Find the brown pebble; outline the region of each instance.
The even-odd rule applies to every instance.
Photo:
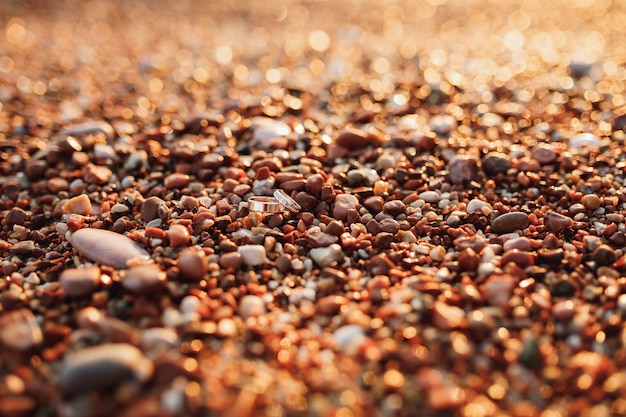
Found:
[[[198,281],[202,280],[208,270],[208,262],[204,253],[190,248],[185,248],[180,254],[178,258],[178,267],[181,275],[191,280]]]
[[[500,152],[489,152],[482,160],[482,167],[486,174],[493,175],[499,173],[506,173],[511,165],[509,158],[504,154]]]
[[[345,232],[345,227],[344,225],[341,221],[337,220],[333,220],[329,222],[324,230],[324,232],[335,236],[339,236],[343,233]]]
[[[146,199],[143,203],[141,207],[141,217],[145,222],[149,222],[155,219],[159,218],[165,220],[168,218],[169,212],[168,208],[166,204],[163,200],[155,196],[153,196]]]
[[[35,316],[31,310],[23,308],[24,309],[13,310],[0,314],[0,344],[8,348],[23,351],[34,347],[42,343],[43,339],[43,333]]]
[[[458,262],[460,266],[464,272],[475,272],[480,262],[480,257],[472,248],[467,248],[463,250],[458,254]]]
[[[93,164],[89,164],[84,167],[83,172],[83,178],[86,183],[90,184],[103,185],[107,183],[113,175],[112,171],[108,168],[103,166],[98,166]]]
[[[58,193],[62,191],[68,191],[69,189],[69,183],[66,179],[58,177],[55,177],[48,180],[47,185],[48,190],[53,193]]]
[[[37,250],[34,240],[25,240],[16,243],[12,246],[10,250],[11,254],[16,255],[22,257],[27,257],[33,255]]]
[[[13,207],[8,213],[6,217],[6,222],[7,226],[12,227],[15,225],[23,225],[26,220],[29,216],[28,213],[19,207]]]
[[[406,207],[405,203],[400,200],[392,200],[385,203],[382,208],[383,212],[392,216],[397,216],[404,213]]]
[[[376,214],[382,211],[384,203],[384,199],[380,196],[370,196],[365,199],[363,203],[364,207],[365,207],[371,212]]]
[[[322,175],[318,174],[314,174],[307,178],[305,186],[305,189],[307,193],[313,196],[319,196],[321,192],[324,181]]]
[[[94,266],[83,268],[72,268],[62,271],[59,277],[59,283],[64,292],[71,297],[83,297],[92,294],[97,288],[100,281],[101,272],[99,267]]]
[[[177,248],[185,245],[189,242],[190,238],[190,234],[188,228],[181,224],[173,224],[169,229],[167,233],[169,240],[170,246]]]
[[[554,233],[558,233],[573,225],[574,221],[570,218],[564,215],[555,212],[549,211],[544,216],[544,224],[546,228],[550,231]]]
[[[557,160],[557,155],[550,145],[544,144],[540,144],[536,146],[531,150],[531,157],[536,160],[542,164],[548,164],[552,163]]]
[[[360,206],[359,202],[356,196],[349,194],[340,194],[335,197],[333,210],[332,214],[334,218],[346,221],[348,212],[351,209],[358,209]]]
[[[363,131],[355,128],[349,127],[339,134],[335,142],[339,146],[352,150],[361,149],[367,147],[370,143],[367,134]]]
[[[552,248],[554,249],[546,248],[540,248],[537,252],[539,263],[556,264],[560,264],[564,257],[564,253],[563,249],[559,248]]]
[[[229,252],[221,254],[219,259],[219,263],[222,268],[227,269],[239,270],[243,264],[243,259],[241,253],[234,251],[236,252]]]
[[[452,306],[443,301],[436,301],[433,306],[432,311],[432,317],[433,323],[438,329],[446,331],[457,329],[462,329],[467,328],[468,323],[465,312],[462,308],[456,306]]]
[[[502,256],[501,261],[501,265],[504,266],[509,263],[513,263],[521,268],[525,268],[531,266],[535,264],[535,257],[533,254],[526,251],[522,251],[517,249],[510,249],[505,252]]]
[[[477,179],[479,170],[478,165],[478,161],[473,157],[465,155],[455,155],[450,161],[448,165],[450,180],[453,184],[464,184],[462,183],[473,181]]]
[[[499,307],[506,311],[508,308],[508,304],[514,289],[517,285],[517,281],[511,274],[495,274],[488,277],[486,281],[480,286],[480,290],[486,300],[490,305]]]
[[[89,198],[85,193],[80,195],[76,196],[69,199],[63,204],[62,209],[63,214],[74,214],[87,215],[91,212],[92,206],[91,202]]]
[[[331,295],[320,298],[317,302],[317,310],[320,314],[327,315],[333,315],[337,314],[342,306],[347,305],[348,301],[345,297],[336,295]]]
[[[595,210],[599,208],[601,204],[601,200],[600,199],[597,195],[593,194],[587,194],[583,196],[582,197],[580,201],[583,206],[589,210]]]
[[[184,187],[188,185],[190,181],[189,175],[182,173],[173,173],[165,177],[164,181],[164,185],[166,189],[179,189]]]
[[[595,249],[591,254],[591,260],[595,261],[599,265],[610,265],[614,263],[616,259],[615,251],[609,246],[605,244],[602,244]]]
[[[502,234],[507,233],[526,228],[529,223],[528,215],[522,212],[511,212],[500,215],[491,222],[491,231],[495,233]]]

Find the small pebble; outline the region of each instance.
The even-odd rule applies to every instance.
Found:
[[[461,184],[476,180],[478,177],[478,173],[479,169],[477,160],[473,157],[465,155],[455,155],[450,161],[448,165],[450,180],[453,184]]]
[[[500,215],[491,222],[491,231],[500,234],[507,233],[526,228],[529,223],[528,215],[524,213],[520,212],[511,212]]]
[[[186,187],[190,183],[190,179],[189,175],[182,173],[173,173],[165,177],[164,181],[164,185],[166,189],[178,189]]]
[[[574,222],[572,219],[564,215],[555,212],[549,211],[544,216],[544,224],[548,230],[554,233],[559,233],[567,228],[572,226]]]
[[[149,264],[147,265],[140,265],[134,266],[125,271],[121,276],[121,283],[123,287],[132,292],[137,293],[146,293],[152,291],[165,283],[166,279],[166,273],[160,269],[156,264]]]
[[[23,308],[0,313],[0,345],[4,346],[10,349],[21,351],[25,351],[40,345],[43,341],[43,335],[42,330],[35,316],[31,310]]]
[[[94,346],[86,347],[77,351],[69,353],[61,367],[58,380],[59,386],[64,394],[69,395],[81,394],[100,389],[110,389],[131,377],[140,382],[147,382],[153,374],[153,363],[143,355],[139,349],[129,344],[117,343],[110,343]]]
[[[201,281],[205,276],[205,274],[208,270],[208,262],[205,253],[191,248],[185,248],[180,252],[178,259],[178,267],[182,276],[194,281]]]
[[[177,248],[185,245],[189,242],[190,238],[190,234],[188,229],[186,226],[179,224],[173,224],[169,229],[167,233],[171,247]]]
[[[418,197],[428,203],[437,203],[439,200],[439,196],[437,192],[433,191],[426,191],[419,194]]]
[[[228,252],[220,255],[219,263],[222,268],[227,269],[239,270],[243,264],[243,260],[241,252]]]
[[[597,195],[593,194],[587,194],[582,197],[580,201],[583,206],[589,210],[595,210],[599,208],[601,204],[601,200],[600,199]]]
[[[330,266],[335,263],[339,262],[344,259],[344,254],[340,245],[335,243],[325,247],[315,248],[310,250],[310,256],[319,266],[324,267]]]
[[[143,203],[141,207],[141,217],[145,222],[149,222],[153,220],[158,219],[166,220],[169,214],[169,210],[165,201],[155,196],[153,196],[146,199]]]
[[[77,252],[86,257],[98,263],[118,268],[126,268],[128,263],[135,260],[144,262],[149,260],[150,256],[147,251],[126,236],[102,229],[83,228],[78,230],[71,235],[70,242]]]
[[[68,200],[63,204],[62,209],[63,214],[74,214],[87,215],[91,212],[92,206],[91,202],[89,198],[86,194],[82,194],[77,196],[73,197]]]
[[[489,175],[494,175],[500,173],[506,173],[511,165],[509,158],[505,154],[498,152],[489,152],[482,160],[482,167],[485,173]]]
[[[244,320],[250,317],[257,317],[261,316],[266,313],[266,308],[265,303],[262,298],[255,295],[246,295],[241,299],[239,307],[239,312],[241,316]]]
[[[71,297],[81,297],[92,294],[97,288],[100,281],[101,272],[99,267],[94,266],[83,268],[70,268],[62,271],[59,277],[59,283],[64,292]]]
[[[254,117],[250,119],[251,124],[251,128],[253,132],[251,140],[254,145],[258,146],[262,149],[268,149],[272,147],[276,144],[276,140],[282,138],[291,133],[291,128],[283,122],[265,117]]]
[[[332,215],[335,219],[345,221],[347,218],[348,211],[351,209],[359,210],[357,209],[361,206],[357,197],[351,194],[340,194],[335,197],[333,208]]]
[[[466,209],[468,213],[477,212],[481,212],[484,207],[487,207],[487,203],[483,202],[482,200],[476,199],[471,199],[467,205]]]
[[[266,248],[262,245],[244,245],[238,247],[238,252],[241,256],[243,264],[250,266],[256,266],[261,265],[267,261],[266,252]]]

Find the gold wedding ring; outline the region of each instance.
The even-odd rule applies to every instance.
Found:
[[[273,194],[275,198],[280,204],[293,213],[297,213],[301,211],[301,206],[291,197],[283,190],[277,188]]]
[[[282,207],[276,198],[270,197],[259,196],[255,196],[248,199],[248,208],[252,211],[256,211],[264,213],[273,213],[282,211]]]
[[[286,209],[294,213],[297,213],[301,211],[301,206],[291,197],[284,191],[279,189],[274,191],[274,197],[260,196],[256,196],[248,198],[248,208],[252,211],[256,211],[264,213],[273,213],[280,212]]]

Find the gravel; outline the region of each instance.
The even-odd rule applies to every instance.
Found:
[[[602,416],[626,414],[624,379],[626,259],[625,95],[623,2],[580,2],[576,4],[439,1],[426,2],[355,0],[333,3],[297,0],[280,2],[52,1],[0,2],[0,350],[0,415],[17,416],[412,416]],[[261,213],[248,210],[251,196],[271,196],[280,188],[303,208],[298,212]]]

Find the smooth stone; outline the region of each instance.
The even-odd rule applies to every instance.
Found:
[[[558,233],[573,225],[574,221],[570,218],[562,214],[550,211],[544,214],[544,225],[549,231],[554,233]]]
[[[158,197],[153,196],[148,198],[142,203],[141,210],[141,217],[145,222],[149,222],[153,220],[158,219],[166,220],[169,215],[169,210],[165,201]]]
[[[342,131],[337,137],[335,141],[336,144],[344,148],[352,150],[362,149],[366,147],[371,143],[367,136],[367,133],[361,130],[351,127],[347,127],[346,130]]]
[[[527,227],[529,223],[528,215],[524,213],[520,212],[511,212],[500,215],[491,222],[491,232],[500,234],[512,232],[516,230],[523,229]]]
[[[335,263],[340,261],[344,258],[344,254],[340,245],[335,243],[325,247],[315,248],[310,250],[310,256],[319,266],[324,267],[330,266]]]
[[[418,195],[418,197],[428,203],[437,203],[439,200],[439,195],[437,192],[433,191],[424,191]]]
[[[146,265],[138,265],[130,268],[121,274],[121,283],[124,288],[132,292],[139,293],[145,293],[151,291],[165,283],[167,277],[165,272],[160,269],[156,264],[148,264]]]
[[[85,193],[80,195],[76,196],[69,199],[64,203],[61,209],[63,214],[74,214],[87,215],[91,212],[92,206],[91,202],[89,198]]]
[[[506,240],[503,245],[503,250],[506,251],[513,249],[517,249],[518,250],[527,252],[531,250],[531,243],[529,238],[523,237],[517,237],[510,239]]]
[[[493,175],[499,173],[506,173],[510,167],[511,163],[509,159],[505,154],[498,152],[489,152],[482,160],[482,167],[484,172],[490,175]]]
[[[118,268],[126,268],[129,262],[136,260],[142,262],[150,260],[150,255],[146,250],[127,237],[107,230],[99,229],[84,228],[78,230],[71,235],[70,242],[75,249],[83,256],[88,258],[98,263]]]
[[[182,173],[172,173],[164,178],[164,182],[163,183],[166,189],[179,189],[185,187],[189,184],[190,180],[190,176],[186,174]]]
[[[480,286],[480,291],[488,304],[499,307],[504,310],[508,310],[508,304],[514,289],[517,285],[517,281],[511,274],[495,274],[488,277],[486,281]]]
[[[187,227],[181,224],[173,224],[169,229],[167,233],[169,240],[170,246],[176,248],[186,245],[190,239],[190,235],[189,231]]]
[[[473,199],[468,202],[466,209],[467,213],[478,212],[482,212],[483,207],[488,207],[488,204],[481,200],[477,199]]]
[[[542,164],[549,164],[555,162],[557,158],[556,152],[548,145],[544,144],[540,144],[535,147],[531,150],[531,157],[537,161]]]
[[[186,248],[179,254],[178,261],[178,267],[181,275],[191,280],[198,281],[202,280],[208,270],[208,262],[207,258],[203,252],[190,248]]]
[[[261,316],[266,313],[266,308],[265,303],[261,297],[254,295],[245,295],[240,302],[239,308],[239,312],[241,316],[244,320],[250,317],[257,317]]]
[[[58,383],[62,392],[67,395],[74,395],[100,389],[110,389],[125,380],[133,378],[140,382],[146,382],[151,378],[154,369],[153,364],[139,349],[129,344],[119,343],[109,343],[81,349],[67,355],[60,371]]]
[[[13,207],[8,213],[5,220],[7,225],[12,228],[15,225],[23,225],[26,220],[30,215],[24,210],[18,207]]]
[[[261,265],[267,261],[266,250],[263,245],[245,245],[238,247],[238,251],[241,255],[242,261],[245,265],[252,266],[256,266]]]
[[[101,272],[99,267],[94,266],[83,268],[70,268],[62,271],[59,277],[59,284],[66,294],[72,297],[81,297],[89,295],[96,290],[100,281]]]
[[[5,312],[0,315],[0,345],[5,346],[10,349],[24,351],[39,345],[43,342],[43,333],[39,324],[32,311],[25,308]]]
[[[597,195],[593,194],[587,194],[581,197],[580,203],[587,209],[591,210],[595,210],[599,208],[601,204],[601,200],[600,199]]]
[[[405,203],[400,200],[390,200],[392,201],[387,201],[383,206],[382,208],[383,212],[392,216],[397,216],[404,213],[406,209],[406,207]]]
[[[236,270],[240,269],[243,264],[243,259],[241,253],[237,252],[228,252],[220,255],[219,262],[220,266],[225,269],[231,269]]]
[[[504,268],[504,266],[509,263],[513,263],[522,269],[535,264],[535,256],[527,251],[522,251],[518,249],[510,249],[503,254],[501,258],[501,264]]]
[[[448,168],[450,180],[453,184],[461,184],[476,180],[479,172],[478,161],[473,157],[466,155],[456,155],[449,161]]]
[[[336,219],[344,221],[347,219],[347,214],[350,209],[359,210],[357,209],[361,206],[357,197],[351,194],[340,194],[335,197],[334,206],[332,212],[332,216]]]

